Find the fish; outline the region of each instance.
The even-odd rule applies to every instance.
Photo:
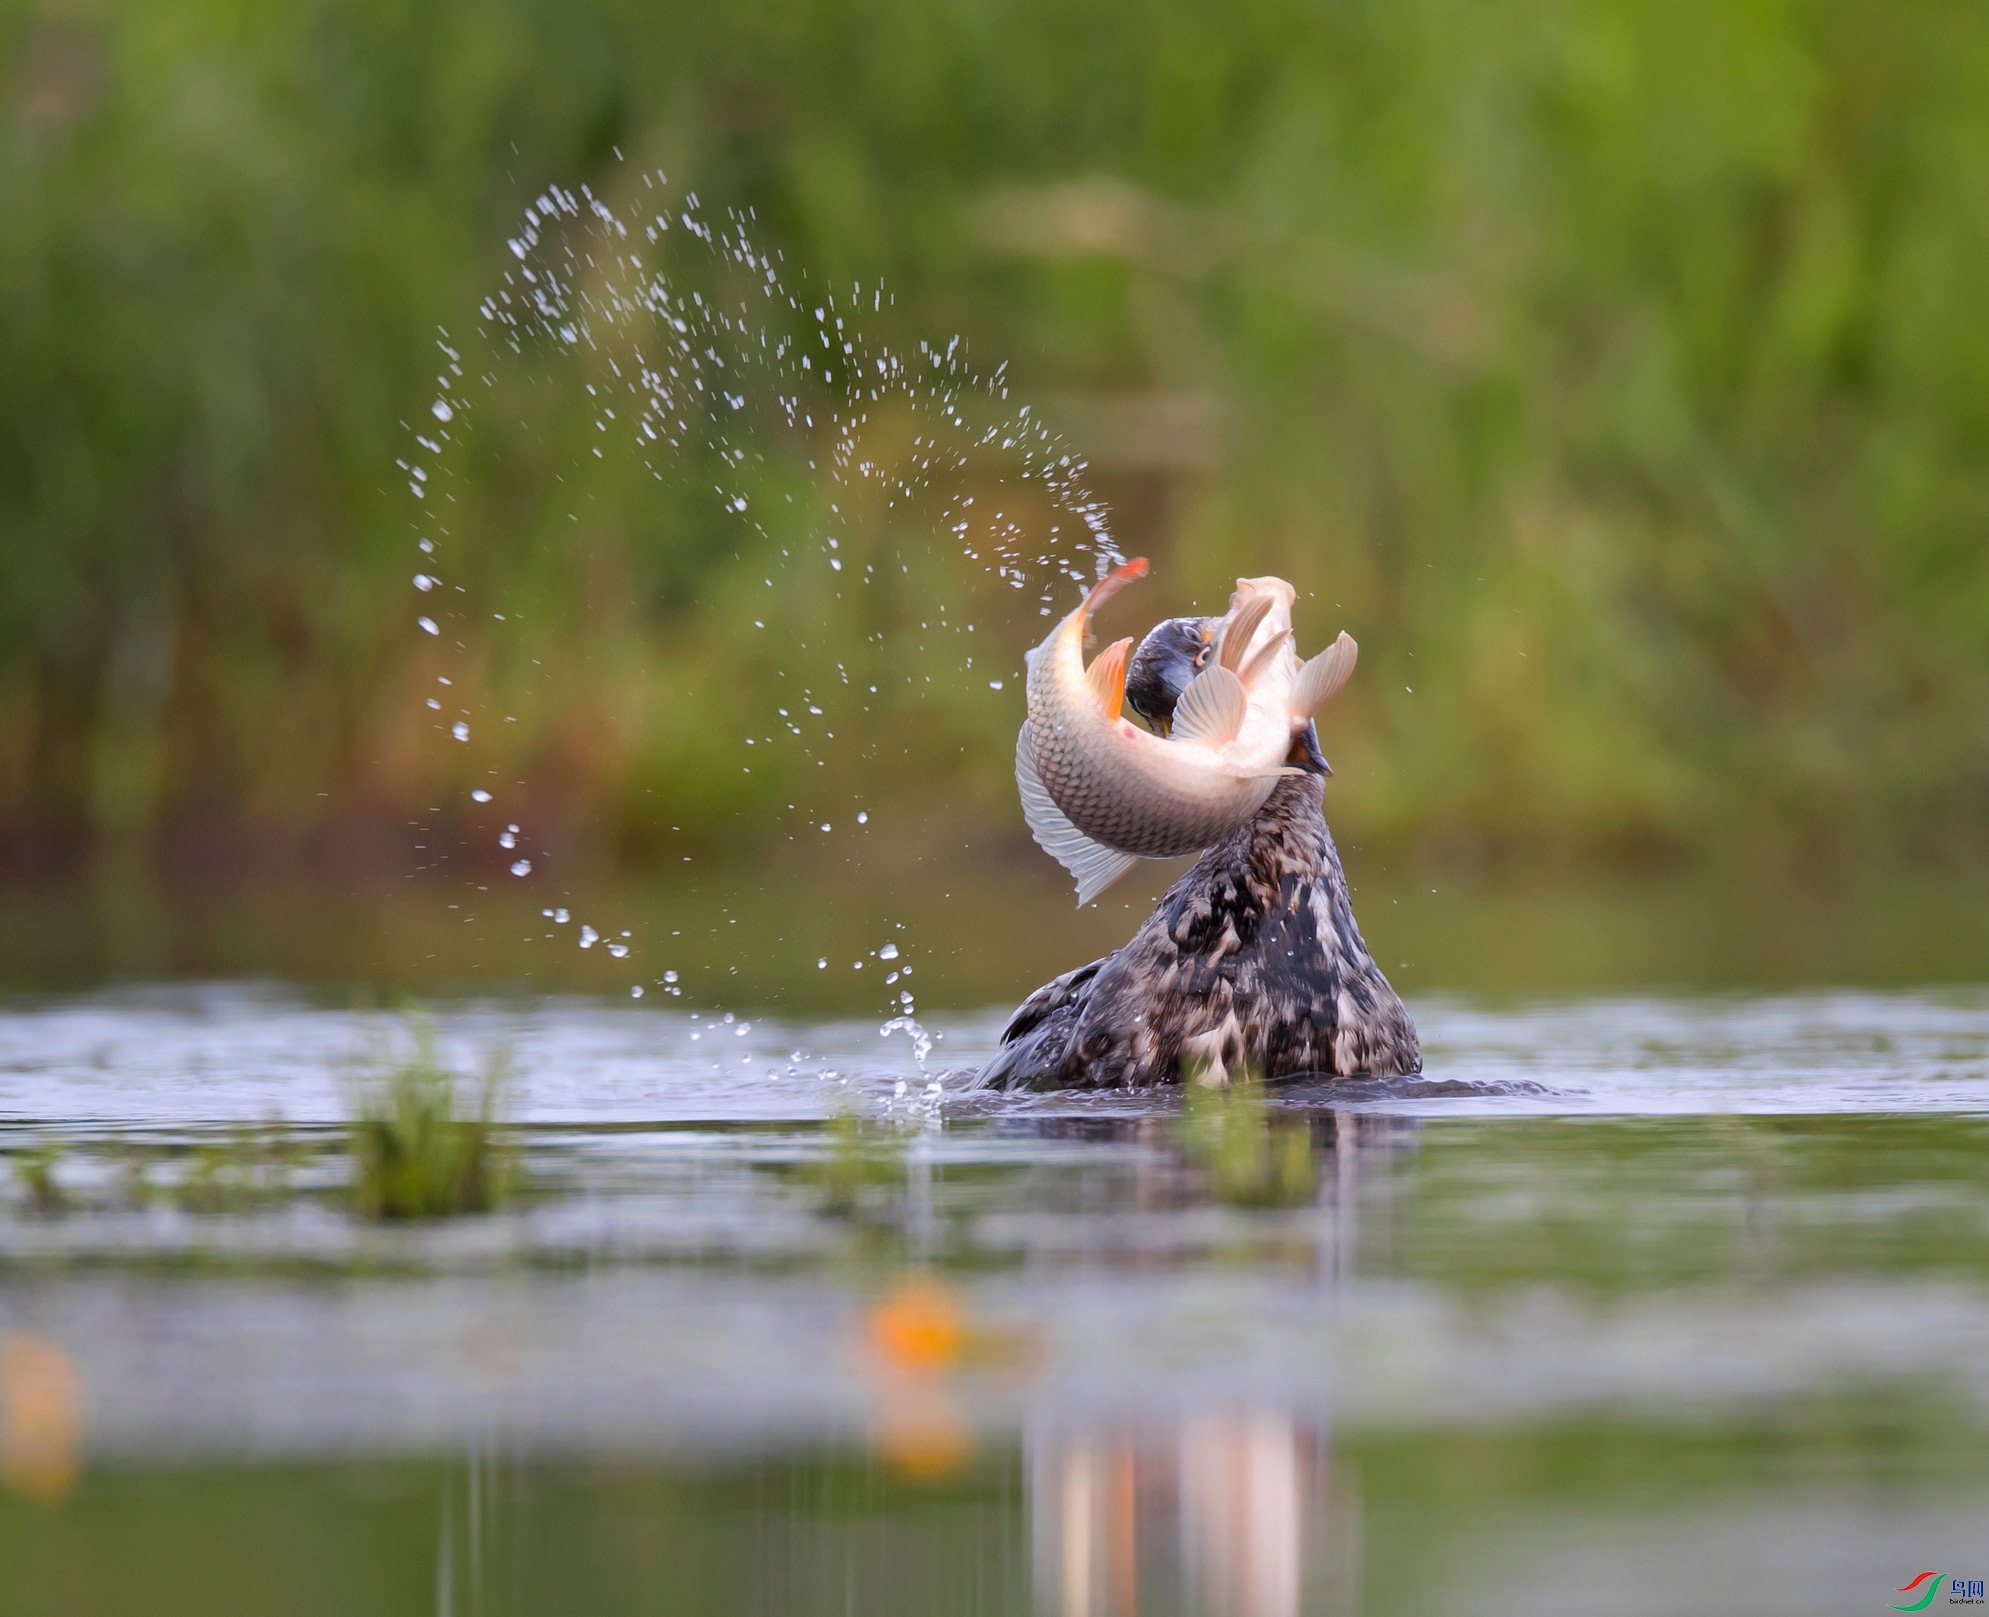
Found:
[[[1016,778],[1031,836],[1075,878],[1081,908],[1139,860],[1198,852],[1223,840],[1255,814],[1283,775],[1317,771],[1302,744],[1314,715],[1352,675],[1358,647],[1345,632],[1324,651],[1301,665],[1291,624],[1294,587],[1278,577],[1239,579],[1227,615],[1213,623],[1199,669],[1181,691],[1165,736],[1134,725],[1123,713],[1131,637],[1110,644],[1086,668],[1082,651],[1092,615],[1125,585],[1147,575],[1146,558],[1134,558],[1109,571],[1027,657],[1027,715],[1016,744]]]

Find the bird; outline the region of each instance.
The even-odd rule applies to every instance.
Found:
[[[1026,998],[1002,1030],[997,1051],[977,1075],[976,1087],[990,1090],[1144,1088],[1193,1081],[1217,1088],[1250,1074],[1270,1081],[1301,1076],[1384,1079],[1421,1073],[1421,1044],[1403,1003],[1373,959],[1355,920],[1342,867],[1324,816],[1324,780],[1332,772],[1310,721],[1292,740],[1284,774],[1252,817],[1202,852],[1194,866],[1170,887],[1132,939],[1118,951],[1052,980]],[[1224,620],[1191,616],[1167,620],[1150,631],[1126,666],[1125,701],[1158,735],[1168,735],[1182,694],[1207,663]]]

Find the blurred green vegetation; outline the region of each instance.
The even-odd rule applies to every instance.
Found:
[[[496,1051],[481,1081],[463,1078],[441,1062],[431,1023],[411,1022],[412,1052],[398,1059],[388,1058],[355,1084],[351,1140],[353,1205],[362,1218],[419,1219],[489,1211],[506,1200],[514,1186],[513,1151],[500,1134],[496,1116],[507,1080],[508,1058]]]
[[[464,758],[429,740],[434,647],[412,627],[410,512],[393,464],[433,396],[437,330],[470,331],[525,203],[553,181],[625,201],[653,168],[715,210],[753,208],[755,239],[815,284],[888,283],[872,332],[902,350],[957,334],[1091,454],[1123,548],[1154,553],[1157,579],[1123,618],[1217,602],[1237,572],[1280,571],[1300,585],[1305,641],[1352,629],[1363,668],[1326,725],[1341,835],[1468,862],[1516,854],[1579,862],[1975,858],[1989,826],[1989,380],[1989,13],[1957,3],[1895,8],[1861,0],[1346,0],[1333,4],[626,4],[626,0],[238,5],[164,0],[143,7],[13,4],[0,29],[0,869],[32,875],[94,856],[177,860],[204,876],[294,861],[401,876],[409,823],[461,782]],[[573,866],[676,862],[679,846],[774,840],[799,781],[937,823],[1021,833],[1007,772],[1018,699],[984,680],[1040,632],[1030,600],[984,617],[982,670],[939,669],[915,706],[880,701],[825,766],[788,756],[749,779],[736,749],[795,683],[826,682],[837,663],[924,684],[911,639],[863,639],[997,590],[927,533],[892,593],[843,602],[819,582],[785,589],[754,646],[736,630],[760,571],[687,472],[676,484],[608,464],[580,492],[560,480],[592,419],[577,373],[534,387],[522,366],[463,455],[454,573],[513,620],[466,651],[477,682],[518,719],[495,762],[530,787],[541,839]],[[818,517],[793,454],[762,474]],[[850,544],[903,552],[910,510]]]
[[[1243,1207],[1286,1207],[1308,1205],[1317,1191],[1308,1121],[1303,1118],[1272,1118],[1267,1106],[1262,1074],[1249,1070],[1211,1087],[1205,1067],[1183,1086],[1183,1115],[1178,1132],[1183,1153],[1205,1176],[1210,1194],[1216,1202]]]

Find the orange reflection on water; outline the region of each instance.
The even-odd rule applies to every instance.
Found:
[[[0,1340],[0,1485],[21,1496],[41,1503],[58,1504],[72,1491],[80,1475],[81,1383],[71,1359],[56,1342],[36,1333],[19,1332]]]
[[[870,1306],[864,1318],[864,1337],[877,1384],[871,1443],[879,1455],[903,1473],[918,1480],[936,1480],[958,1470],[971,1459],[977,1442],[945,1377],[958,1363],[966,1333],[957,1301],[948,1289],[929,1279],[914,1278]]]
[[[910,1477],[928,1481],[953,1473],[972,1458],[978,1440],[961,1406],[959,1378],[985,1372],[1011,1375],[1026,1372],[1037,1361],[1037,1341],[1027,1332],[974,1324],[956,1292],[936,1280],[922,1275],[908,1278],[865,1310],[862,1329],[864,1353],[876,1393],[871,1442],[879,1455]]]
[[[866,1336],[879,1359],[893,1371],[903,1374],[924,1375],[952,1368],[959,1359],[965,1335],[960,1310],[951,1292],[932,1280],[915,1278],[872,1306],[866,1318]]]

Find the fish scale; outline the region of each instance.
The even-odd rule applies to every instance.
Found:
[[[1120,784],[1087,767],[1075,748],[1058,745],[1066,728],[1056,724],[1047,742],[1043,726],[1033,726],[1039,768],[1046,787],[1063,812],[1091,837],[1123,852],[1149,858],[1165,858],[1196,852],[1222,839],[1257,803],[1239,813],[1235,802],[1213,802],[1199,815],[1179,809],[1164,819],[1150,800],[1130,794]],[[1266,797],[1273,780],[1238,795],[1242,799]]]

